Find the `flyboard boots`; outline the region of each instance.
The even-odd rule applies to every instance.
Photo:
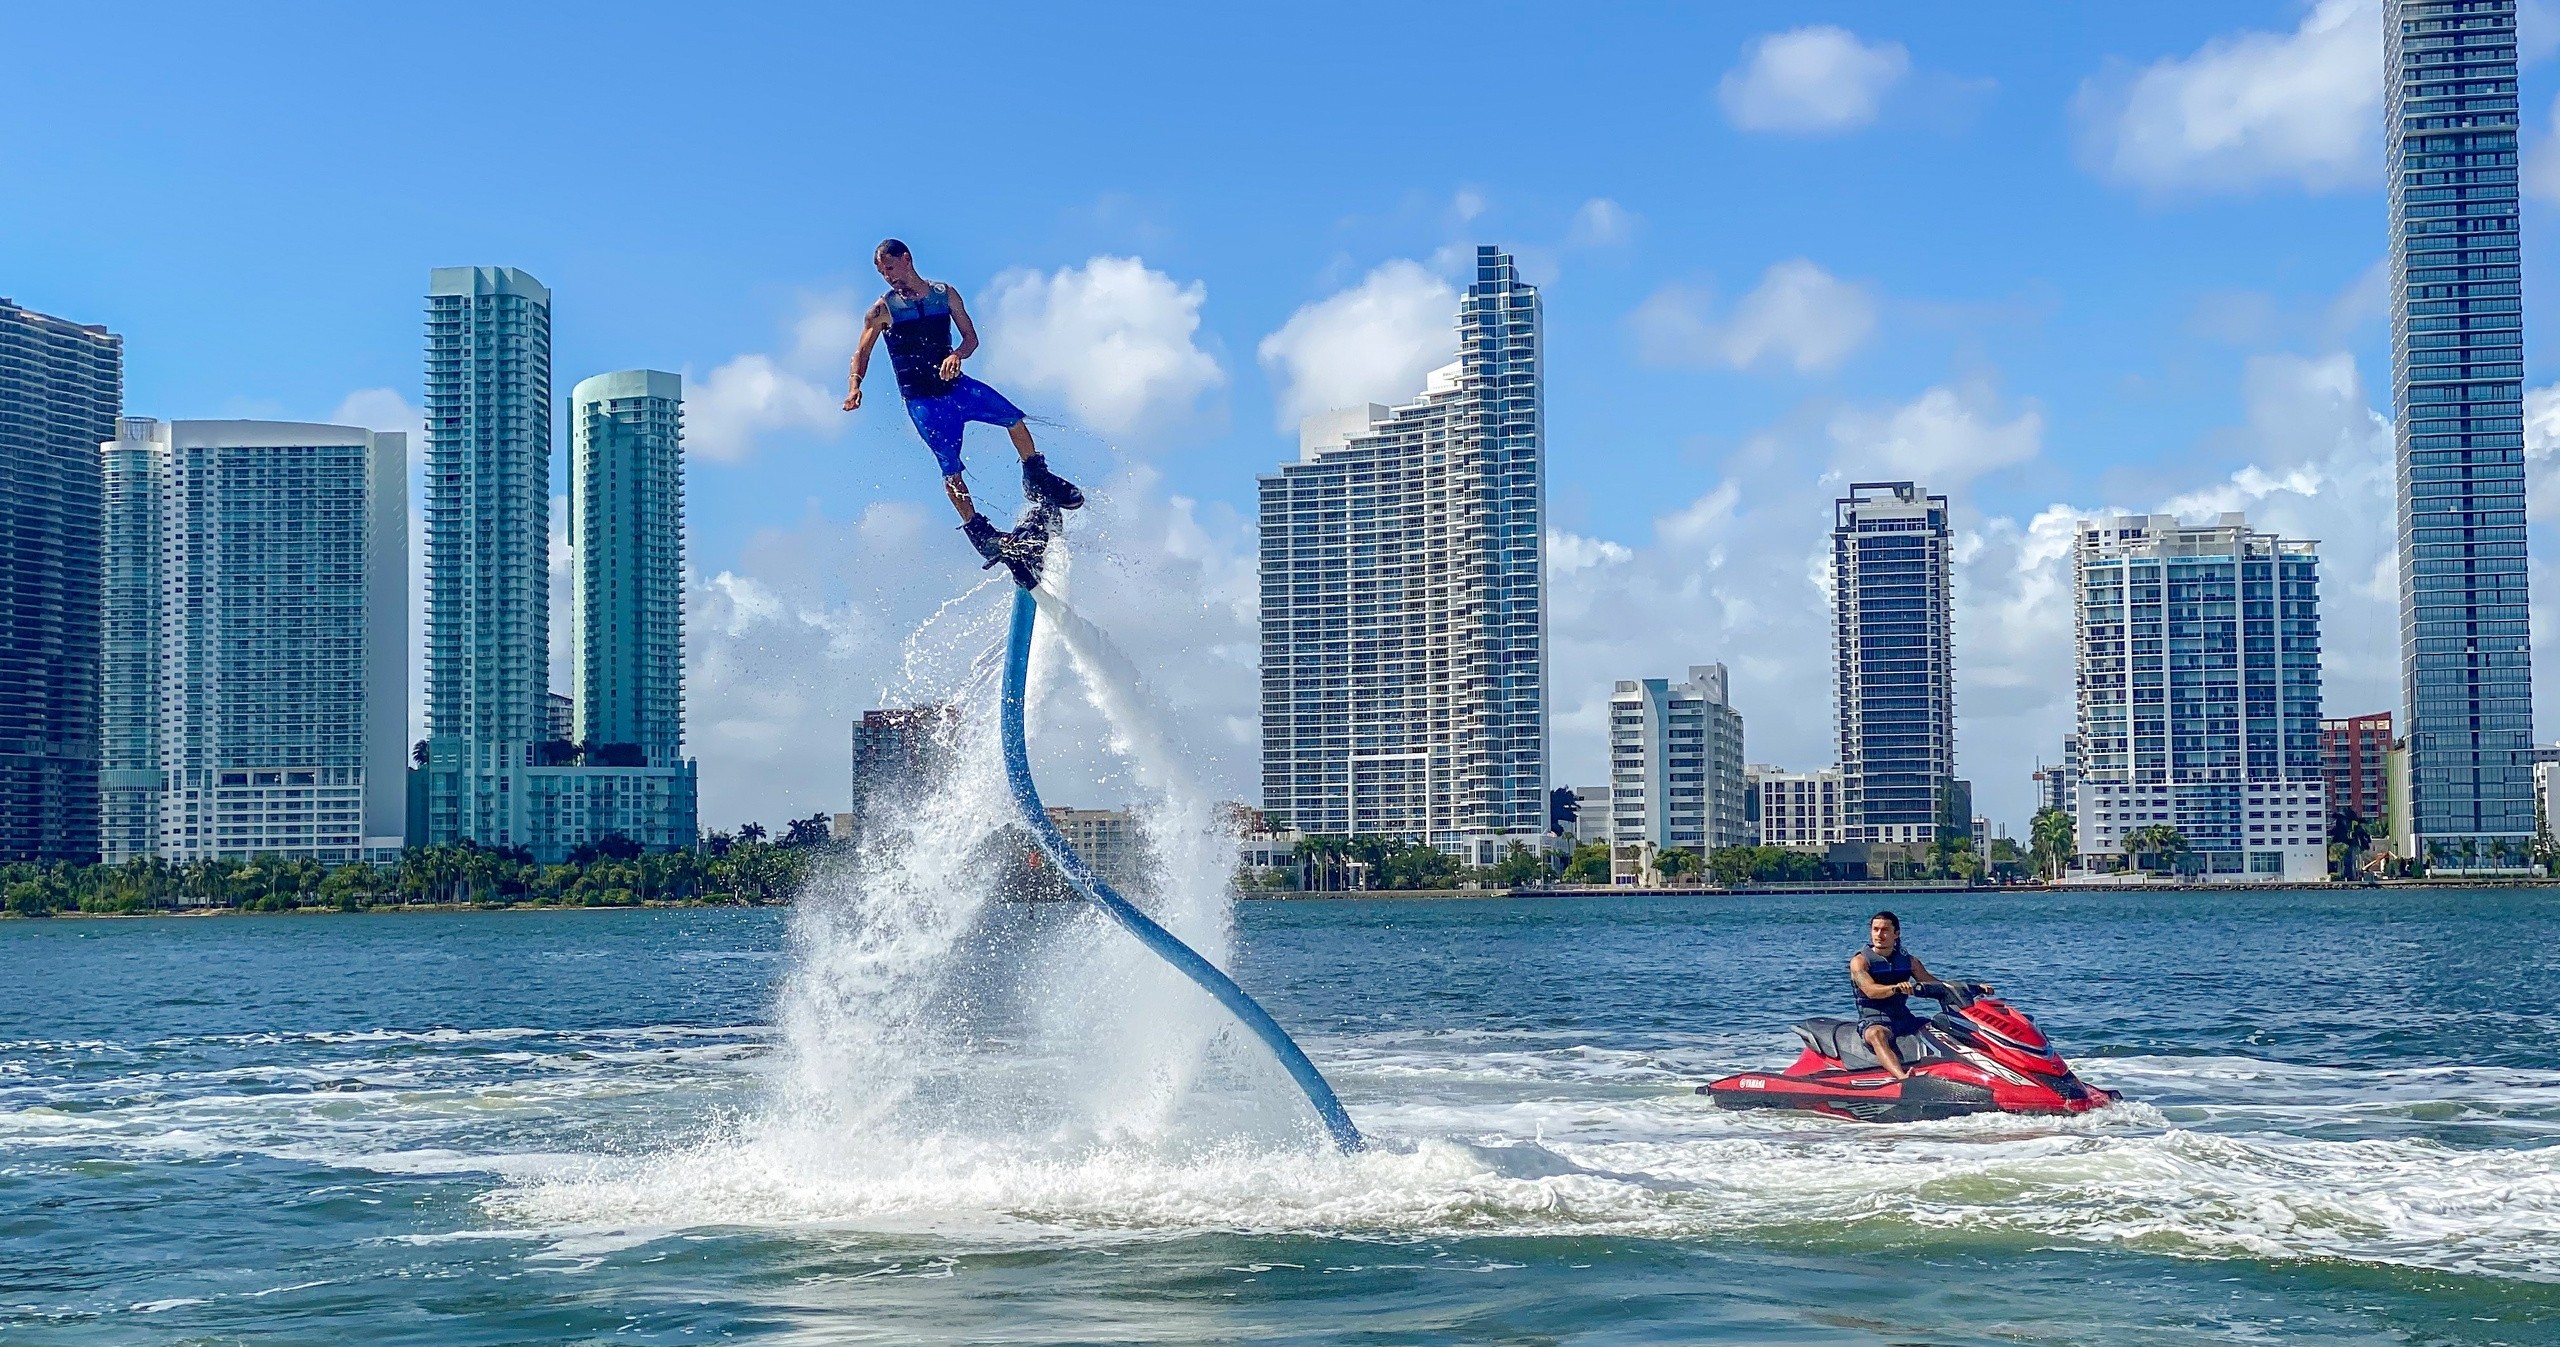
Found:
[[[961,528],[974,548],[985,560],[982,569],[1003,565],[1022,588],[1032,589],[1040,582],[1047,546],[1060,525],[1060,511],[1079,508],[1085,503],[1083,491],[1048,469],[1044,456],[1036,454],[1023,461],[1024,491],[1030,506],[1018,527],[1009,533],[998,530],[981,515],[974,516]]]
[[[1082,507],[1085,502],[1084,493],[1073,484],[1053,473],[1045,462],[1045,455],[1036,453],[1021,461],[1026,499],[1037,504],[1048,505],[1060,510],[1074,510]]]

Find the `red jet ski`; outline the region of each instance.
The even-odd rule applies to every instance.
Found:
[[[1815,1112],[1857,1121],[1900,1122],[1940,1119],[1975,1113],[2070,1114],[2086,1112],[2117,1101],[2121,1095],[2082,1083],[2026,1014],[1983,993],[1979,984],[1932,983],[1921,985],[1913,994],[1937,1000],[1943,1009],[1916,1034],[1900,1036],[1895,1046],[1911,1075],[1898,1082],[1882,1069],[1853,1020],[1812,1017],[1792,1026],[1805,1050],[1782,1074],[1744,1072],[1697,1088],[1727,1109],[1776,1108]]]

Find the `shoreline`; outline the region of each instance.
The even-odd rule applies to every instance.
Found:
[[[2560,879],[2493,878],[2488,880],[2404,879],[2353,883],[2097,884],[2048,884],[1978,885],[1910,883],[1663,888],[1620,886],[1502,889],[1427,889],[1311,892],[1243,891],[1236,895],[1240,902],[1467,902],[1497,900],[1560,900],[1602,898],[1707,898],[1787,895],[2006,894],[2102,893],[2107,894],[2228,892],[2234,894],[2349,892],[2368,890],[2464,889],[2469,890],[2560,889]],[[211,905],[124,912],[94,912],[66,909],[38,917],[0,911],[0,922],[182,920],[217,918],[571,912],[622,912],[647,910],[791,908],[797,904],[685,900],[648,900],[629,904],[491,903],[376,904],[350,909],[315,904],[278,911]]]
[[[87,921],[178,919],[186,920],[228,917],[295,917],[488,913],[585,912],[686,909],[752,909],[790,907],[790,903],[767,904],[689,900],[654,900],[628,904],[486,903],[378,904],[350,909],[319,905],[277,910],[211,905],[124,912],[95,912],[67,909],[40,916],[0,912],[0,922]]]

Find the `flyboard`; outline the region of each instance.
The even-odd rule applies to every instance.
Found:
[[[1008,786],[1022,821],[1038,846],[1071,888],[1226,1007],[1271,1050],[1304,1093],[1336,1147],[1346,1154],[1364,1149],[1364,1140],[1322,1074],[1297,1044],[1258,1002],[1221,970],[1114,891],[1076,853],[1043,808],[1028,760],[1024,720],[1028,666],[1038,607],[1032,589],[1018,588],[1014,597],[1002,687],[1001,716],[1002,743]],[[1040,522],[1054,527],[1054,515]]]

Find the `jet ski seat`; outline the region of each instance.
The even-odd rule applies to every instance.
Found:
[[[1819,1054],[1841,1062],[1844,1067],[1852,1070],[1873,1069],[1882,1066],[1861,1034],[1856,1020],[1816,1017],[1797,1022],[1792,1028],[1807,1047]],[[1915,1035],[1901,1035],[1896,1038],[1896,1051],[1906,1066],[1943,1057],[1927,1040]]]

